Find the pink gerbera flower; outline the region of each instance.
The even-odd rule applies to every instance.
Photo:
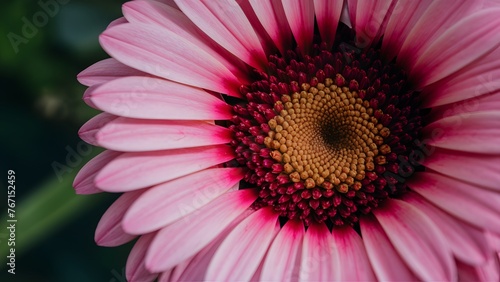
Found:
[[[496,1],[430,1],[252,0],[180,1],[134,1],[123,4],[124,17],[112,23],[100,37],[101,46],[113,57],[94,64],[79,75],[79,81],[89,87],[84,96],[85,103],[104,112],[86,123],[79,132],[84,141],[108,149],[87,164],[74,181],[77,193],[124,192],[106,212],[97,226],[95,240],[101,246],[116,246],[138,238],[127,262],[126,276],[130,281],[173,280],[245,281],[250,280],[279,281],[358,281],[375,280],[408,281],[499,280],[500,212],[500,4]]]

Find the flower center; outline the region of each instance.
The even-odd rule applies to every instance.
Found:
[[[259,197],[253,208],[271,206],[285,219],[302,219],[307,226],[313,222],[325,222],[332,226],[357,223],[360,215],[369,213],[388,197],[397,197],[408,189],[403,181],[418,167],[404,167],[400,164],[417,148],[414,144],[421,126],[421,113],[418,107],[418,94],[406,90],[406,74],[393,65],[382,64],[377,52],[373,49],[361,54],[326,51],[326,44],[314,45],[312,55],[302,55],[298,52],[288,51],[284,57],[271,55],[267,72],[255,71],[254,83],[240,87],[246,101],[232,101],[234,114],[229,127],[234,133],[234,139],[231,143],[237,156],[236,161],[226,165],[247,167],[247,171],[240,187],[258,187]]]

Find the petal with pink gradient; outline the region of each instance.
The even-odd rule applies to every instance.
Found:
[[[215,253],[209,265],[205,279],[211,281],[245,281],[250,280],[257,269],[272,241],[279,230],[278,214],[273,211],[271,206],[260,209],[245,219],[232,230],[224,240]]]
[[[147,76],[147,74],[123,64],[113,58],[109,58],[100,61],[90,66],[78,74],[77,78],[80,83],[86,86],[91,86],[104,83],[112,80],[117,78],[129,76]]]
[[[264,262],[260,278],[263,281],[297,281],[300,262],[302,243],[305,231],[302,221],[290,220],[282,227],[269,249]]]
[[[240,96],[239,90],[240,82],[228,69],[211,55],[214,51],[206,46],[200,46],[168,30],[146,24],[128,23],[114,27],[103,32],[100,36],[100,44],[109,54],[121,62],[144,72],[185,84],[228,94],[236,97]]]
[[[222,195],[202,208],[190,214],[159,231],[152,244],[146,258],[146,267],[152,271],[163,271],[172,267],[194,255],[206,246],[220,234],[227,226],[250,206],[257,197],[256,191],[247,189],[227,193]]]
[[[276,46],[283,55],[292,46],[293,36],[289,26],[287,23],[284,10],[280,0],[249,0],[249,2],[258,19]]]
[[[413,190],[435,205],[449,213],[467,222],[472,225],[485,230],[489,230],[500,234],[500,226],[497,221],[500,216],[500,194],[495,191],[480,188],[475,185],[471,184],[449,177],[435,173],[429,172],[420,172],[408,180],[408,186]]]
[[[112,28],[110,27],[116,26],[121,24],[126,23],[128,22],[126,18],[122,17],[121,17],[119,18],[118,18],[114,20],[108,24],[107,28]]]
[[[442,174],[484,187],[494,190],[499,191],[500,187],[497,183],[500,183],[500,166],[497,165],[500,163],[500,155],[487,155],[448,150],[435,147],[431,149],[430,154],[427,158],[423,159],[422,164],[427,167]]]
[[[361,237],[354,230],[350,225],[346,227],[332,229],[332,235],[334,239],[338,255],[338,260],[336,260],[333,266],[336,274],[336,280],[341,281],[374,281],[376,280]]]
[[[282,0],[282,3],[287,20],[294,37],[299,49],[301,50],[303,54],[307,54],[311,48],[313,40],[314,28],[314,7],[307,1]]]
[[[216,168],[205,170],[179,178],[173,180],[148,189],[142,196],[131,205],[123,221],[123,227],[129,234],[144,234],[158,229],[171,223],[204,206],[221,195],[236,184],[243,178],[243,170],[238,168]]]
[[[446,244],[446,239],[440,232],[438,227],[424,214],[409,204],[399,200],[387,199],[383,205],[373,210],[374,214],[394,247],[409,268],[421,279],[427,281],[452,281],[456,280],[456,270],[451,251]]]
[[[228,119],[232,116],[231,107],[224,102],[201,89],[157,78],[145,77],[129,77],[114,80],[96,87],[88,89],[85,94],[84,99],[89,101],[98,108],[113,114],[126,117],[145,119],[169,119],[192,120],[217,120]]]
[[[335,39],[335,35],[342,11],[344,2],[343,0],[314,0],[314,9],[319,32],[323,41],[327,44],[328,48],[332,47]]]
[[[472,63],[500,46],[500,43],[495,35],[500,32],[500,9],[488,9],[480,11],[462,19],[437,38],[424,51],[412,67],[409,76],[417,79],[416,84],[417,89],[430,84],[448,76]]]
[[[431,136],[432,132],[440,130],[443,133],[437,138],[432,139],[426,144],[442,148],[467,152],[490,154],[500,154],[500,145],[499,147],[500,135],[500,112],[496,111],[482,111],[449,116],[436,121],[424,127],[422,134],[424,135]]]
[[[360,48],[366,48],[381,37],[383,33],[388,20],[397,1],[390,0],[376,1],[350,0],[352,1],[347,1],[350,18],[353,28],[356,32],[356,46]]]
[[[124,153],[110,162],[98,174],[95,179],[96,187],[109,192],[121,192],[135,190],[164,182],[231,160],[234,156],[234,151],[230,146],[223,145],[201,147],[148,152],[138,152]]]
[[[206,1],[202,2],[184,1],[176,1],[177,4],[187,17],[212,39],[233,54],[251,66],[262,71],[267,63],[267,58],[257,35],[248,19],[236,0],[219,0],[217,1]]]
[[[479,9],[483,1],[455,1],[451,2],[446,0],[433,0],[426,10],[419,16],[417,13],[418,21],[412,25],[410,30],[400,35],[404,40],[397,58],[398,63],[407,68],[411,69],[415,63],[426,49],[432,43],[452,26],[456,24],[459,20],[463,19],[464,15],[468,15]]]
[[[186,148],[213,145],[229,143],[232,139],[232,132],[227,128],[216,125],[210,124],[204,121],[185,121],[147,120],[143,120],[120,117],[117,119],[108,123],[96,133],[97,143],[102,147],[113,150],[127,152],[149,151],[171,149]]]
[[[138,239],[134,246],[131,250],[126,263],[126,275],[127,281],[139,281],[143,282],[154,281],[159,274],[151,273],[145,268],[144,259],[149,246],[157,233],[150,233],[142,236]]]
[[[95,116],[89,120],[82,126],[78,132],[79,137],[84,141],[94,146],[98,146],[97,142],[96,137],[97,132],[108,123],[116,119],[118,117],[108,113],[104,112]]]
[[[191,20],[176,7],[171,6],[161,1],[144,1],[131,1],[124,4],[122,8],[123,13],[128,20],[132,23],[143,23],[155,25],[168,30],[182,37],[187,39],[197,45],[210,47],[215,52],[210,52],[215,59],[223,64],[227,68],[242,82],[247,82],[248,75],[245,71],[245,66],[243,62],[213,41],[200,30],[196,26]]]
[[[418,279],[408,267],[394,247],[379,223],[373,216],[361,217],[360,224],[361,232],[366,251],[372,267],[379,281],[417,281]]]
[[[500,91],[500,48],[496,48],[493,52],[476,60],[468,66],[463,68],[454,74],[423,88],[421,95],[422,99],[423,107],[434,107],[451,103],[472,99],[477,100],[488,94]],[[460,108],[461,111],[470,111],[469,108],[476,110],[484,110],[483,107],[479,107],[474,103],[470,103],[465,109]],[[494,109],[498,109],[497,105]]]
[[[480,265],[476,265],[476,266],[463,263],[459,261],[457,263],[458,275],[459,281],[482,281],[486,282],[493,281],[500,281],[500,264],[497,256],[490,259],[487,263]]]
[[[409,192],[402,197],[404,201],[411,204],[429,217],[436,225],[440,227],[440,230],[447,239],[447,243],[454,254],[456,258],[469,264],[478,265],[487,261],[491,256],[491,250],[487,243],[487,240],[483,232],[451,216],[430,203],[421,196],[413,192]]]
[[[95,240],[98,245],[110,247],[113,246],[118,246],[128,242],[135,238],[136,236],[124,232],[122,226],[121,222],[125,213],[130,206],[144,191],[134,191],[132,192],[124,193],[108,208],[101,218],[96,228],[95,235]]]
[[[119,156],[122,153],[106,150],[95,157],[83,166],[78,173],[75,178],[73,182],[73,186],[77,194],[90,194],[99,193],[103,190],[98,189],[94,183],[95,177],[100,170],[109,163],[109,161]]]
[[[331,281],[333,277],[337,277],[336,274],[337,270],[333,267],[338,264],[337,259],[338,259],[337,248],[334,239],[325,224],[315,223],[309,226],[304,236],[301,257],[301,262],[299,276],[299,281]]]

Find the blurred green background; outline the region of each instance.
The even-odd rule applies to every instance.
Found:
[[[93,156],[99,153],[102,149],[84,146],[88,151],[68,157],[82,145],[77,133],[80,126],[97,113],[82,102],[81,97],[86,88],[76,81],[76,75],[83,69],[97,61],[108,57],[98,44],[98,36],[111,21],[121,16],[121,4],[126,1],[110,0],[106,1],[86,0],[57,0],[21,1],[3,0],[0,5],[0,82],[1,86],[0,115],[0,180],[2,191],[0,207],[0,281],[125,281],[124,268],[127,256],[132,244],[114,248],[99,247],[93,242],[94,231],[100,217],[118,195],[102,194],[86,196],[75,195],[71,185],[74,177],[80,168]],[[7,170],[14,170],[16,178],[16,275],[8,275],[6,264],[8,232],[6,228],[7,200]]]

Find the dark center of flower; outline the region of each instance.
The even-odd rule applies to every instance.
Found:
[[[421,114],[417,105],[417,95],[406,90],[406,73],[391,64],[383,64],[375,49],[359,54],[327,51],[324,44],[315,45],[312,55],[302,55],[297,51],[288,51],[284,57],[271,55],[267,72],[256,72],[254,83],[240,87],[246,101],[234,101],[234,115],[230,127],[235,134],[231,145],[235,148],[237,164],[226,164],[242,166],[248,169],[241,187],[257,187],[260,192],[254,207],[272,206],[285,219],[302,219],[307,226],[312,222],[325,222],[332,225],[356,224],[360,215],[369,213],[388,197],[396,197],[407,190],[404,180],[410,173],[403,173],[400,165],[414,149],[413,143],[421,127]]]

